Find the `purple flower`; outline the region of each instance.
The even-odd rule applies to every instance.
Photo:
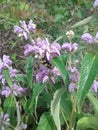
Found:
[[[74,91],[76,87],[76,84],[74,83],[70,83],[68,87],[68,90],[70,93]]]
[[[25,32],[29,33],[28,26],[27,26],[25,21],[20,21],[20,27],[22,27],[22,28]]]
[[[71,69],[70,67],[71,74],[69,75],[70,81],[74,83],[78,82],[79,78],[80,78],[80,74],[76,68],[77,67],[72,67]]]
[[[78,49],[78,44],[77,43],[73,43],[72,46],[71,51],[74,52]]]
[[[73,43],[72,45],[69,43],[64,43],[62,46],[62,50],[64,51],[65,50],[67,52],[75,52],[77,50],[78,46],[78,44],[77,43]]]
[[[36,25],[32,22],[34,21],[30,20],[28,26],[29,31],[35,31],[36,29]]]
[[[0,77],[0,79],[2,84],[5,85],[6,81],[4,76],[1,72]]]
[[[47,82],[49,73],[50,70],[44,66],[40,66],[40,68],[38,74],[36,76],[36,82],[43,82],[43,83]]]
[[[14,94],[16,96],[21,95],[26,92],[26,89],[19,86],[15,84],[14,83],[12,90],[12,94]]]
[[[3,67],[3,63],[1,59],[0,60],[0,74],[2,71]]]
[[[25,57],[26,56],[33,52],[34,49],[32,45],[28,43],[24,46],[25,51],[24,52]]]
[[[98,31],[96,34],[96,38],[95,36],[96,40],[98,40]]]
[[[41,65],[39,71],[36,75],[36,82],[41,82],[46,83],[44,82],[50,81],[51,83],[55,83],[55,79],[57,76],[61,76],[61,74],[59,70],[57,70],[59,69],[55,67],[52,69],[50,69],[42,65],[42,67]]]
[[[53,73],[58,76],[61,76],[61,73],[57,67],[54,67],[52,70]]]
[[[23,37],[27,40],[29,37],[30,31],[33,31],[33,33],[36,28],[36,25],[34,24],[32,20],[30,20],[28,24],[28,26],[25,21],[20,21],[20,27],[16,25],[14,27],[14,34],[15,32],[18,36],[19,37],[25,36]]]
[[[6,55],[3,55],[3,62],[8,65],[12,65],[12,61],[10,60],[10,56]]]
[[[70,43],[64,43],[62,46],[62,50],[67,50],[65,51],[69,52],[71,51],[71,47]]]
[[[92,91],[95,92],[97,92],[98,86],[98,81],[94,80],[92,87]]]
[[[49,78],[46,74],[43,78],[42,82],[44,83],[48,81]]]
[[[20,27],[16,25],[14,27],[14,33],[22,33],[23,31],[24,30]]]
[[[90,43],[90,44],[94,42],[94,37],[89,33],[84,33],[81,38],[83,40],[88,43]]]
[[[1,91],[1,95],[4,95],[5,97],[9,97],[11,93],[11,89],[8,87],[7,87]]]
[[[17,70],[16,69],[12,69],[12,68],[8,71],[10,72],[10,76],[11,78],[15,78],[17,73]]]
[[[61,48],[59,44],[57,43],[51,43],[53,44],[49,43],[49,42],[47,38],[43,40],[39,38],[37,38],[35,42],[32,43],[34,44],[26,44],[24,47],[25,51],[24,52],[25,55],[29,55],[31,53],[35,55],[35,57],[40,58],[38,59],[43,59],[41,58],[46,57],[48,61],[51,61],[53,57],[58,56],[60,56],[60,50]]]
[[[22,129],[27,129],[27,124],[24,124],[22,121],[21,126]]]
[[[1,95],[5,95],[3,96],[8,97],[12,94],[16,96],[20,96],[24,93],[25,93],[27,89],[21,87],[15,84],[11,87],[13,88],[7,87],[4,88],[6,89],[1,90]]]
[[[51,47],[51,53],[55,56],[60,56],[59,45],[57,49],[57,45],[56,47],[55,44],[52,44]]]
[[[6,55],[3,55],[3,59],[0,59],[0,72],[2,72],[2,69],[5,68],[9,68],[10,65],[12,65],[12,60],[11,62],[10,56]]]
[[[50,78],[51,83],[54,84],[55,84],[55,78],[56,77],[52,76]]]
[[[94,7],[98,6],[98,0],[95,0],[93,4],[93,8]]]

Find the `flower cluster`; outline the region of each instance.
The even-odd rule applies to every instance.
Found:
[[[11,62],[10,56],[6,55],[5,56],[4,54],[2,59],[0,59],[0,79],[2,84],[5,85],[6,81],[4,76],[3,73],[3,69],[8,69],[10,74],[11,79],[12,78],[15,78],[17,73],[17,70],[12,68],[11,64],[12,66],[12,60]]]
[[[11,95],[20,96],[25,93],[27,89],[25,88],[23,88],[14,83],[13,87],[12,88],[7,86],[1,91],[1,95],[5,95],[3,96],[8,97]]]
[[[77,67],[73,67],[71,68],[70,69],[70,76],[69,74],[70,83],[68,88],[69,92],[71,92],[75,90],[75,88],[76,90],[78,86],[77,85],[78,82],[80,77],[80,73],[79,72],[76,68]]]
[[[0,90],[0,94],[5,96],[6,97],[10,96],[12,94],[16,96],[21,95],[24,93],[25,93],[26,89],[23,88],[19,86],[14,82],[16,82],[15,79],[16,76],[18,71],[17,70],[12,68],[12,62],[10,58],[11,57],[7,55],[3,55],[3,57],[4,58],[0,59],[0,79],[3,86],[3,88],[4,89]],[[7,82],[4,74],[3,73],[4,69],[7,69],[9,71],[10,77],[13,83],[13,86],[9,86],[11,87],[7,86]]]
[[[72,52],[72,53],[76,51],[78,47],[78,44],[77,43],[73,43],[71,46],[71,44],[66,42],[66,44],[65,42],[62,46],[62,50],[65,50],[67,52]]]
[[[81,39],[90,44],[94,43],[98,43],[98,34],[97,32],[95,37],[94,37],[89,33],[84,33],[81,38]]]
[[[45,83],[45,82],[49,81],[54,84],[55,82],[56,75],[57,76],[61,76],[61,74],[58,68],[56,67],[55,67],[52,69],[50,69],[42,65],[42,67],[41,65],[38,73],[36,76],[36,82],[41,82]]]
[[[26,21],[20,21],[20,26],[15,25],[14,28],[14,33],[15,33],[19,36],[17,37],[22,37],[22,35],[25,39],[26,41],[29,37],[30,32],[34,32],[36,30],[36,26],[31,19],[28,24],[28,25],[24,22]]]
[[[53,44],[49,43],[49,42],[47,38],[43,40],[41,38],[37,38],[35,42],[33,40],[33,44],[29,44],[29,43],[24,46],[25,51],[24,52],[25,57],[26,56],[30,54],[30,53],[34,54],[36,58],[41,59],[44,57],[47,57],[45,58],[49,61],[51,61],[53,57],[58,56],[60,56],[60,52],[61,48],[59,44],[55,42],[51,43]]]

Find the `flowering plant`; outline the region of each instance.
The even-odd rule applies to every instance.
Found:
[[[98,101],[96,97],[97,96],[98,82],[97,78],[98,72],[97,67],[98,69],[98,54],[96,50],[97,46],[98,34],[97,32],[95,37],[87,32],[83,34],[80,39],[84,44],[87,44],[87,52],[83,52],[83,56],[80,55],[81,45],[74,40],[76,40],[75,33],[71,30],[67,31],[65,37],[66,35],[66,41],[60,42],[56,39],[54,42],[47,37],[43,38],[44,37],[37,37],[36,32],[36,26],[35,24],[31,19],[27,24],[26,21],[20,21],[20,25],[14,25],[14,33],[25,42],[23,49],[26,60],[25,63],[24,72],[17,70],[13,67],[13,63],[9,55],[4,55],[0,60],[0,86],[1,84],[0,93],[1,98],[0,111],[0,129],[3,130],[26,130],[24,129],[31,130],[63,130],[87,130],[89,129],[94,130],[98,130]],[[86,99],[90,102],[89,103],[93,108],[91,112],[83,111]],[[98,6],[97,5],[95,0],[94,6]],[[76,58],[78,54],[79,58]],[[88,46],[90,48],[88,51]]]

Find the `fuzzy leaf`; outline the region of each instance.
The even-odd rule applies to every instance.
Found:
[[[93,20],[94,16],[90,16],[78,22],[72,26],[72,28],[76,28],[77,27],[82,26],[88,23],[92,20]]]
[[[98,130],[98,118],[97,118],[93,116],[89,117],[84,117],[82,118],[78,121],[76,130],[86,130],[88,129],[91,130],[89,129]]]
[[[40,116],[40,120],[38,124],[37,130],[55,130],[55,125],[54,124],[51,116],[50,113],[47,112],[47,113],[42,114],[41,118]]]
[[[91,103],[92,104],[96,115],[98,116],[98,101],[91,93],[87,93],[89,94],[87,95]]]
[[[10,119],[13,125],[14,121],[15,123],[15,118],[14,113],[15,115],[15,109],[16,105],[15,107],[15,101],[13,96],[9,96],[9,97],[5,99],[4,104],[4,112],[9,114],[10,115]]]
[[[33,92],[30,98],[27,102],[26,107],[26,111],[30,113],[34,111],[34,105],[36,97],[41,93],[44,88],[44,85],[42,84],[36,84],[34,87]]]
[[[33,57],[31,56],[27,58],[29,59],[26,60],[25,70],[26,68],[26,77],[29,87],[32,88],[32,80],[33,78],[32,73],[32,69]]]
[[[7,82],[10,87],[14,86],[13,85],[10,75],[8,69],[4,69],[3,72],[4,75]]]
[[[16,80],[20,81],[24,83],[27,83],[26,78],[25,76],[17,74],[19,75],[16,76]]]
[[[63,113],[67,121],[68,119],[69,121],[71,110],[72,112],[72,104],[66,93],[64,93],[61,98],[60,105],[61,110]]]
[[[83,62],[82,60],[81,72],[80,77],[79,86],[77,94],[77,106],[79,111],[81,111],[81,107],[84,100],[86,96],[86,95],[91,87],[91,86],[93,83],[95,77],[98,72],[98,68],[97,70],[98,66],[98,59],[97,55],[95,55],[87,53],[84,57]]]
[[[61,130],[60,121],[60,101],[61,97],[64,93],[65,92],[65,88],[61,88],[59,89],[54,93],[53,100],[51,102],[51,113],[53,117],[55,124],[57,128],[57,130]]]

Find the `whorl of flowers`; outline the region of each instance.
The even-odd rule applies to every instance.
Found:
[[[28,26],[25,21],[20,21],[20,26],[16,25],[14,27],[14,33],[15,33],[19,36],[17,37],[22,37],[22,35],[25,39],[26,41],[29,37],[30,32],[34,32],[36,29],[36,25],[34,24],[32,20],[30,20],[28,24]]]
[[[24,46],[24,51],[25,49],[24,54],[25,56],[29,55],[31,53],[35,55],[35,57],[40,58],[38,59],[42,59],[43,57],[47,57],[45,58],[49,61],[51,61],[53,57],[58,56],[60,56],[60,50],[61,48],[59,44],[55,42],[51,43],[50,44],[47,38],[43,40],[41,38],[37,38],[35,42],[33,43],[35,44],[29,44],[29,43]]]
[[[69,75],[70,83],[68,87],[69,92],[72,92],[79,87],[78,86],[77,84],[79,80],[80,76],[80,74],[77,68],[76,67],[72,67],[69,69],[70,73]]]
[[[10,74],[10,76],[13,80],[16,76],[17,72],[17,70],[12,68],[12,62],[10,58],[11,57],[7,55],[3,55],[3,57],[4,58],[0,59],[0,79],[2,84],[5,85],[6,81],[4,76],[3,73],[3,69],[8,69]]]
[[[83,40],[87,43],[91,44],[96,43],[98,43],[98,32],[97,32],[95,37],[94,37],[89,33],[84,33],[81,38]]]
[[[18,71],[17,70],[12,68],[12,62],[10,58],[11,57],[7,55],[3,55],[3,57],[4,58],[0,59],[0,79],[3,87],[4,88],[0,90],[0,94],[5,96],[6,97],[10,96],[12,94],[16,96],[20,95],[24,93],[25,93],[26,89],[23,88],[16,84],[14,80],[16,80],[13,78],[15,78]],[[12,87],[8,86],[6,79],[3,73],[3,70],[6,69],[9,71],[10,77],[13,83],[13,86]]]

